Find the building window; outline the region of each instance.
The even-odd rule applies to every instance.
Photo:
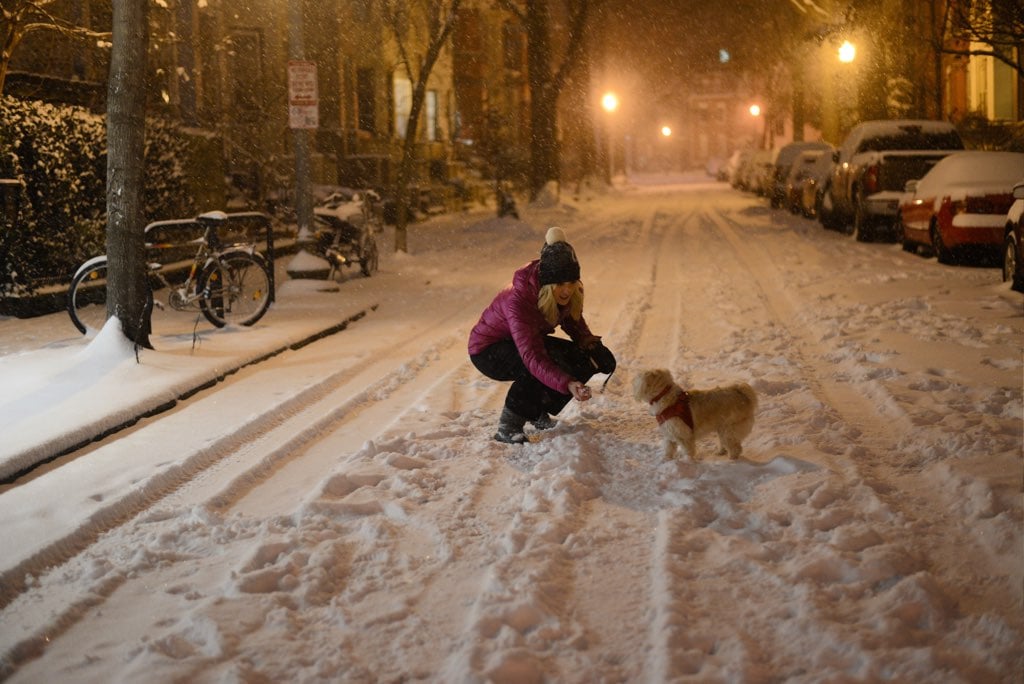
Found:
[[[359,68],[356,74],[356,89],[358,120],[358,129],[372,133],[376,133],[375,108],[376,104],[375,97],[373,70],[368,68]]]
[[[526,61],[526,42],[524,32],[520,25],[512,23],[506,23],[503,27],[502,41],[504,61],[504,67],[511,71],[523,71]]]
[[[426,92],[425,109],[426,127],[425,136],[427,140],[433,142],[438,139],[438,94],[436,90],[430,90]]]
[[[412,102],[412,85],[410,80],[401,76],[395,75],[393,81],[394,125],[395,127],[394,132],[397,138],[405,139]]]
[[[263,79],[262,34],[257,30],[238,30],[231,34],[228,56],[229,64],[228,72],[229,90],[231,94],[232,111],[237,121],[252,121],[258,119],[263,109],[262,97],[265,90]]]

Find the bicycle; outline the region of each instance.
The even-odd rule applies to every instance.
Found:
[[[368,278],[379,267],[379,251],[375,234],[383,230],[382,213],[383,204],[378,194],[370,189],[351,196],[337,193],[328,197],[321,206],[314,208],[315,229],[312,251],[330,263],[329,279],[333,279],[343,266],[359,264],[361,273]]]
[[[198,310],[217,328],[227,325],[253,325],[266,313],[273,298],[273,280],[271,268],[266,258],[256,250],[254,243],[222,244],[218,231],[234,216],[266,218],[257,214],[243,214],[229,215],[222,211],[211,211],[190,220],[160,221],[149,224],[145,229],[147,237],[163,229],[199,227],[202,235],[186,243],[198,245],[185,281],[176,286],[171,284],[163,272],[165,264],[148,262],[149,274],[168,290],[168,303],[173,310]],[[83,334],[100,329],[107,320],[107,255],[101,255],[88,260],[79,267],[72,278],[67,298],[67,310],[74,325]],[[182,244],[171,242],[151,242],[147,240],[147,249],[168,251]],[[151,310],[154,303],[152,286],[148,292],[147,310]],[[272,244],[268,229],[268,248]]]

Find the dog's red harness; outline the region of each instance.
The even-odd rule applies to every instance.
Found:
[[[679,396],[676,401],[657,414],[656,418],[659,425],[674,417],[681,418],[686,425],[692,430],[694,429],[694,423],[690,407],[689,398],[687,392],[681,390]],[[665,396],[670,390],[672,386],[668,386],[649,402],[652,405]]]

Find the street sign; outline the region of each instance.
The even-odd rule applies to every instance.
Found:
[[[318,103],[317,69],[315,62],[293,60],[288,63],[289,127],[293,129],[317,129],[319,124]]]

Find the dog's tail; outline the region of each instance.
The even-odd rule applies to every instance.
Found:
[[[758,403],[758,398],[754,389],[748,383],[741,383],[736,386],[739,393],[744,396],[750,404],[752,409],[756,410]]]

